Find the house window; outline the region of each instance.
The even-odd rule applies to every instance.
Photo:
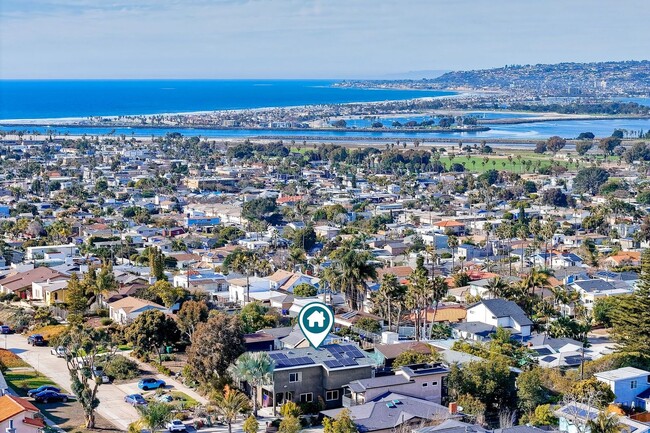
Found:
[[[304,394],[300,394],[300,402],[303,403],[309,403],[313,402],[313,393],[302,393]]]
[[[289,382],[291,383],[300,382],[302,378],[302,373],[298,372],[299,373],[290,373],[289,378]]]
[[[326,401],[329,401],[338,400],[339,396],[339,391],[337,390],[333,390],[335,391],[326,391]]]
[[[293,392],[286,392],[285,395],[285,401],[292,401],[293,399]]]
[[[632,380],[630,383],[630,388],[632,389],[636,389],[637,387],[637,380]]]
[[[423,384],[422,382],[422,387],[427,387],[428,385],[428,383],[424,382]]]

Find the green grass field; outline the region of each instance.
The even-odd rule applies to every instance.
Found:
[[[36,371],[22,370],[17,370],[15,371],[9,370],[4,373],[7,384],[20,396],[26,396],[28,390],[37,388],[43,385],[52,385],[61,388],[61,387],[43,375],[39,375]]]
[[[548,167],[555,162],[570,170],[576,170],[582,167],[590,166],[592,162],[587,162],[571,151],[568,158],[564,152],[559,157],[550,153],[538,154],[528,149],[500,149],[492,154],[472,154],[456,153],[452,158],[448,155],[441,155],[440,162],[448,169],[454,162],[464,165],[466,171],[480,173],[493,169],[518,173],[522,174],[535,172],[540,168]],[[290,147],[292,152],[302,153],[313,148],[310,144],[305,147],[301,146]],[[604,160],[603,155],[588,155],[593,160]],[[611,156],[607,158],[607,162],[617,162],[621,157]],[[456,150],[446,146],[447,151],[451,152]],[[382,151],[384,147],[374,146]],[[530,160],[532,164],[524,164]],[[420,148],[421,151],[428,148]]]
[[[554,158],[550,155],[542,155],[532,154],[527,156],[522,155],[521,159],[514,157],[509,159],[506,155],[490,155],[474,156],[458,155],[454,157],[444,156],[440,157],[440,162],[448,169],[452,164],[457,163],[463,165],[467,171],[476,172],[481,173],[493,169],[518,173],[527,173],[535,171],[539,167],[541,168],[550,166]],[[557,159],[559,164],[571,170],[576,168],[575,161],[570,162],[564,159]],[[525,161],[531,161],[533,165],[526,165]]]

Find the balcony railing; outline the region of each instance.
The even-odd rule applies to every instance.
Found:
[[[342,406],[348,408],[359,404],[350,396],[348,395],[343,395],[342,398]]]

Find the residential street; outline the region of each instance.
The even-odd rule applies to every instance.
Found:
[[[7,336],[7,348],[18,355],[44,375],[63,387],[66,391],[70,393],[71,383],[65,360],[51,355],[49,347],[33,347],[28,344],[25,337],[17,334]],[[121,430],[126,430],[129,424],[138,419],[137,410],[123,401],[126,391],[119,386],[111,384],[104,384],[99,387],[98,396],[100,404],[96,412]]]
[[[28,344],[26,339],[23,335],[14,334],[6,336],[7,349],[15,353],[44,375],[64,388],[65,392],[70,392],[71,383],[66,363],[63,359],[51,355],[49,347],[33,347]],[[142,392],[137,388],[138,378],[126,383],[116,384],[102,384],[99,389],[98,396],[100,404],[96,412],[120,430],[127,430],[129,424],[138,419],[138,412],[131,406],[123,401],[125,395]],[[155,377],[165,381],[167,386],[182,392],[193,398],[202,404],[208,403],[205,398],[176,380],[161,374],[152,372],[148,377]],[[214,426],[216,427],[200,429],[203,432],[227,432],[227,426]],[[260,429],[264,427],[266,422],[274,418],[265,415],[269,415],[260,410]],[[151,367],[135,359],[131,358],[138,362],[140,370],[152,371]],[[233,425],[233,433],[241,432],[241,420]],[[194,431],[188,421],[188,431]],[[4,338],[2,342],[4,348]]]

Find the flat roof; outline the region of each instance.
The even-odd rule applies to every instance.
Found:
[[[600,379],[608,380],[612,381],[628,379],[640,377],[650,376],[650,372],[640,369],[632,367],[624,367],[618,369],[596,373],[595,372],[594,376]]]

